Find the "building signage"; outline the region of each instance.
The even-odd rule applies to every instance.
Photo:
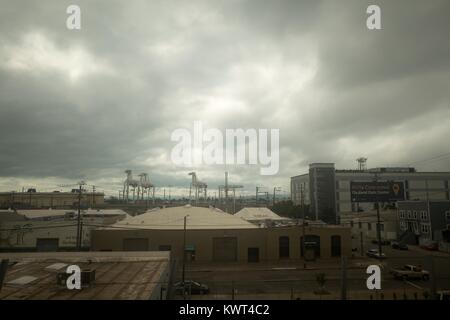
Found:
[[[352,181],[350,185],[351,191],[351,202],[391,202],[396,201],[405,200],[405,191],[403,182],[389,181],[367,182],[358,182]]]

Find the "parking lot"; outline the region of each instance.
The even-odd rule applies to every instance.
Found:
[[[314,262],[308,262],[305,269],[302,261],[288,263],[280,261],[268,263],[226,264],[192,264],[186,266],[186,279],[190,279],[209,286],[210,294],[200,295],[189,295],[184,298],[191,299],[340,299],[342,286],[342,271],[340,259],[320,259]],[[345,285],[348,299],[423,299],[433,290],[450,290],[450,255],[443,253],[426,251],[417,247],[412,247],[407,251],[396,250],[384,245],[383,250],[387,257],[380,265],[378,260],[357,255],[348,259],[346,268],[347,280]],[[397,280],[389,272],[391,268],[401,267],[407,264],[419,266],[428,271],[435,277],[427,281],[419,280]],[[366,284],[367,279],[366,268],[372,264],[379,264],[382,271],[381,290],[368,290]],[[316,278],[319,273],[325,273],[324,294],[318,294],[319,284]],[[178,267],[177,278],[181,279],[181,268]],[[183,299],[179,294],[176,299]]]

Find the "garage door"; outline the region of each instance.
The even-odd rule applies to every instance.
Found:
[[[123,251],[148,251],[149,247],[147,238],[128,238],[123,240]]]
[[[213,238],[213,260],[220,262],[232,262],[237,260],[237,238],[233,237],[225,237],[221,238]]]
[[[39,252],[47,252],[58,251],[59,243],[59,239],[57,238],[38,238],[36,241],[36,250]]]

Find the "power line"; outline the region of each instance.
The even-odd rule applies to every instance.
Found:
[[[415,164],[425,162],[437,160],[437,159],[450,157],[450,152],[447,152],[449,153],[441,154],[441,155],[430,158],[417,161],[413,162],[407,165],[410,166],[412,166],[410,165]]]

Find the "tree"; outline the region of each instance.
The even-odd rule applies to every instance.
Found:
[[[327,280],[326,278],[326,274],[324,273],[317,273],[316,276],[316,280],[319,286],[319,290],[317,290],[313,293],[320,295],[321,296],[324,294],[328,294],[330,293],[326,290],[325,289],[325,284]]]

